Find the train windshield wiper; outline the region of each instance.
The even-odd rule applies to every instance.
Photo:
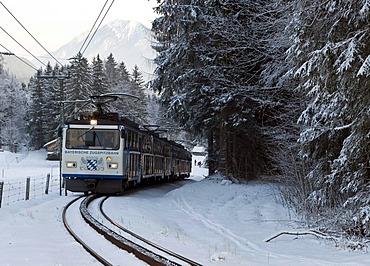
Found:
[[[79,135],[76,139],[82,138],[83,142],[84,141],[86,140],[82,137],[84,136],[94,128],[93,126],[91,127],[86,131]]]

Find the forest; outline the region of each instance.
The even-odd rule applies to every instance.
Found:
[[[252,180],[268,178],[283,185],[282,194],[287,205],[292,206],[312,225],[330,232],[339,232],[354,237],[370,237],[370,163],[369,158],[370,146],[370,94],[367,90],[370,72],[370,1],[306,0],[258,0],[254,1],[238,0],[160,0],[156,11],[159,16],[151,26],[156,42],[152,47],[157,51],[155,77],[151,84],[154,91],[158,92],[169,113],[174,118],[190,132],[208,140],[209,166],[210,174],[219,171],[231,179],[247,183]]]
[[[60,100],[85,99],[87,95],[108,92],[127,92],[140,96],[143,100],[141,104],[133,106],[128,102],[118,102],[109,108],[131,110],[131,116],[152,122],[159,109],[165,110],[164,118],[172,119],[196,140],[207,144],[209,173],[219,172],[236,182],[246,183],[257,180],[281,183],[281,194],[285,204],[297,211],[311,227],[352,237],[368,238],[370,234],[370,119],[370,95],[367,90],[370,72],[370,0],[329,0],[255,0],[158,0],[155,10],[159,17],[152,23],[153,48],[156,52],[154,78],[145,85],[138,69],[129,74],[124,64],[115,62],[113,55],[102,61],[98,56],[90,63],[79,53],[68,66],[63,67],[50,65],[31,78],[29,85],[20,84],[0,68],[0,137],[2,143],[20,143],[26,139],[31,148],[39,148],[53,137],[64,115],[60,114]],[[153,102],[144,91],[146,85],[157,94]],[[66,106],[66,113],[73,113],[74,106]]]
[[[88,100],[90,96],[106,93],[124,93],[136,96],[140,100],[134,102],[126,96],[104,106],[106,112],[116,112],[120,110],[122,114],[141,124],[156,123],[163,119],[162,110],[155,95],[148,95],[145,91],[147,87],[142,74],[137,65],[132,69],[131,73],[127,70],[124,62],[117,63],[111,53],[104,61],[98,55],[90,62],[78,52],[69,65],[61,67],[57,64],[53,67],[49,62],[44,69],[40,69],[30,80],[28,84],[21,84],[16,78],[4,70],[0,61],[0,86],[1,94],[0,99],[1,103],[0,112],[0,145],[8,147],[9,151],[16,152],[23,145],[33,149],[41,149],[44,144],[57,137],[58,127],[65,121],[72,118],[78,118],[78,115],[94,112],[96,108],[93,104],[85,106],[81,103],[72,103],[76,100]]]

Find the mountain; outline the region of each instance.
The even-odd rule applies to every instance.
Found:
[[[115,20],[99,29],[86,50],[83,55],[91,62],[93,57],[96,57],[98,53],[103,61],[112,53],[117,63],[124,62],[129,72],[132,73],[135,63],[142,73],[145,80],[150,80],[154,69],[154,65],[151,60],[155,57],[155,52],[151,47],[151,31],[138,22],[123,20]],[[30,78],[35,74],[35,70],[14,56],[3,56],[4,71],[5,70],[15,75],[21,82],[28,83]],[[77,36],[54,52],[51,53],[59,60],[71,58],[77,54],[86,38],[89,30]],[[41,67],[40,63],[35,60],[29,61],[27,59],[21,58],[36,68]],[[68,60],[61,60],[62,64],[67,64]],[[49,58],[51,56],[44,56]]]
[[[15,76],[18,80],[26,84],[28,84],[28,83],[30,79],[36,72],[36,71],[28,65],[33,66],[34,66],[30,61],[24,58],[21,59],[29,64],[30,65],[26,64],[16,57],[14,56],[2,56],[3,59],[2,62],[4,70],[10,73]]]
[[[152,33],[139,22],[123,20],[115,20],[99,29],[83,54],[84,57],[88,58],[90,63],[93,57],[96,57],[98,53],[103,61],[112,53],[117,63],[124,62],[129,72],[131,73],[135,63],[143,74],[145,79],[149,81],[150,75],[154,70],[152,60],[155,56],[155,51],[151,48],[150,35]],[[86,31],[73,39],[52,54],[57,58],[71,58],[77,54],[86,38],[89,31]]]

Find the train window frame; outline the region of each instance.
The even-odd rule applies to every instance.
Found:
[[[143,137],[143,143],[142,148],[144,153],[150,153],[152,152],[153,140],[151,136],[145,135]]]
[[[118,129],[106,129],[84,128],[68,128],[66,131],[66,135],[65,148],[68,150],[74,149],[75,150],[120,150],[120,133]],[[114,134],[108,137],[105,135],[100,135],[108,132]]]

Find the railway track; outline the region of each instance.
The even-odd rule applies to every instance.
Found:
[[[110,197],[105,197],[99,204],[99,209],[105,219],[107,219],[110,223],[124,232],[130,235],[136,239],[144,243],[149,246],[153,247],[153,248],[163,252],[170,256],[180,260],[190,265],[195,266],[200,266],[202,265],[192,260],[172,251],[154,243],[142,237],[122,226],[118,223],[107,216],[103,209],[103,206],[104,202]]]
[[[123,227],[119,224],[108,217],[103,209],[103,203],[110,197],[106,196],[99,204],[99,210],[106,220],[120,230],[131,237],[131,240],[104,225],[91,215],[88,209],[91,202],[92,202],[101,196],[91,195],[84,198],[81,203],[79,209],[84,220],[97,232],[103,236],[114,245],[121,249],[133,254],[139,259],[151,265],[192,265],[196,266],[202,265],[185,257],[175,253],[152,242],[146,239]],[[68,223],[66,217],[66,213],[68,208],[77,201],[84,197],[79,197],[70,202],[63,210],[63,222],[68,231],[75,239],[79,243],[96,259],[104,265],[113,265],[91,248],[82,240],[78,236],[71,228]]]
[[[110,263],[96,252],[86,243],[79,237],[77,233],[74,232],[67,220],[67,212],[70,207],[76,202],[85,196],[81,196],[76,198],[67,204],[64,208],[62,213],[62,217],[63,223],[70,234],[79,244],[81,244],[84,249],[96,259],[104,265],[113,265]]]

